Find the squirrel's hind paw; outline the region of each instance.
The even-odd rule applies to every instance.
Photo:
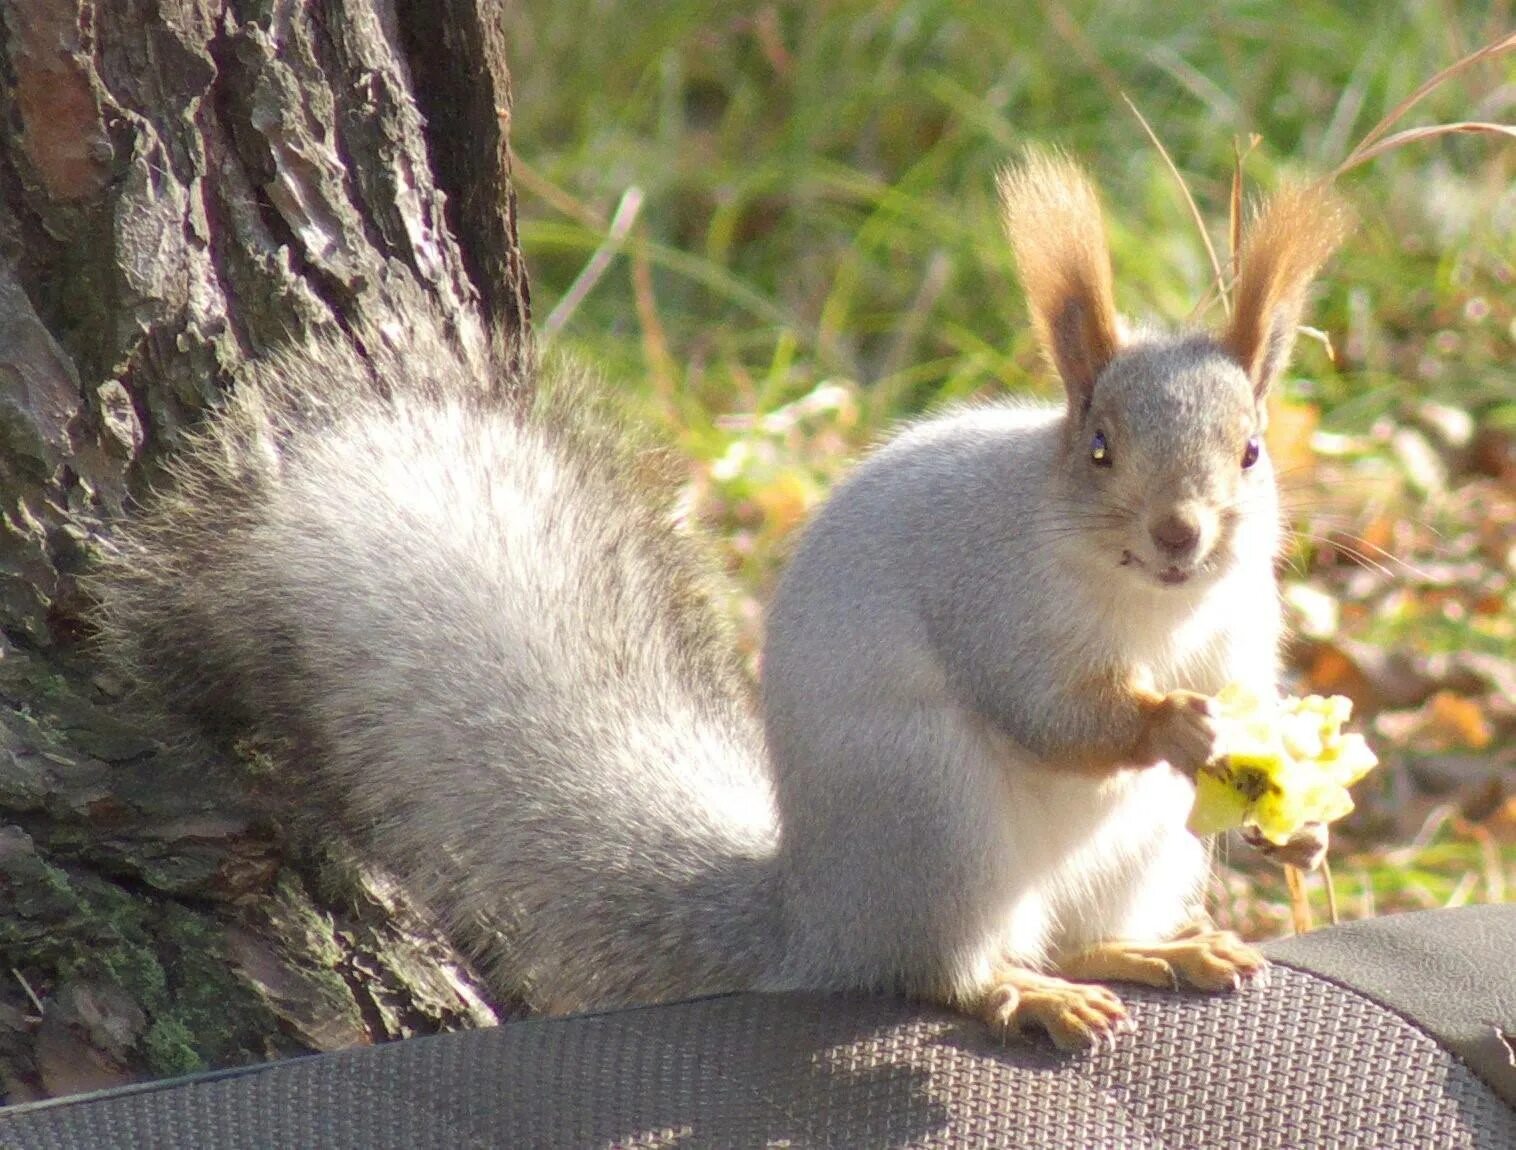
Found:
[[[1329,838],[1328,826],[1319,822],[1305,823],[1284,845],[1274,844],[1253,827],[1243,827],[1240,833],[1245,840],[1273,863],[1280,866],[1294,866],[1303,871],[1313,871],[1320,867],[1327,853]]]
[[[1185,985],[1208,991],[1236,990],[1264,974],[1268,965],[1263,955],[1229,931],[1204,930],[1187,933],[1169,942],[1150,943],[1116,940],[1102,943],[1060,964],[1060,973],[1071,979],[1132,982],[1143,985],[1172,988]]]
[[[997,970],[989,989],[981,996],[976,1013],[998,1032],[1003,1034],[1036,1028],[1045,1031],[1059,1050],[1070,1052],[1084,1051],[1100,1045],[1113,1045],[1117,1036],[1135,1029],[1120,998],[1105,987],[1072,982],[1019,967],[1004,966]]]

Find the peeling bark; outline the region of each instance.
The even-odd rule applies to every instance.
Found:
[[[198,747],[161,745],[121,700],[125,686],[91,663],[80,579],[98,539],[250,362],[274,349],[369,328],[401,339],[423,305],[445,316],[461,354],[482,364],[491,338],[516,348],[530,312],[510,184],[505,29],[499,0],[6,0],[0,11],[0,1086],[10,1102],[170,1073],[495,1021],[502,1007],[484,1001],[466,965],[387,884],[332,845],[301,843],[253,762],[234,767]]]

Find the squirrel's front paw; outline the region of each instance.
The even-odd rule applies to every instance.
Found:
[[[1117,1035],[1135,1029],[1119,997],[1103,986],[1078,983],[1007,964],[996,971],[992,984],[980,1000],[978,1014],[996,1031],[1006,1033],[1034,1028],[1045,1030],[1058,1049],[1067,1052],[1083,1051],[1099,1045],[1113,1045]]]
[[[1192,777],[1203,767],[1221,754],[1217,704],[1208,696],[1185,690],[1175,690],[1167,693],[1155,702],[1147,714],[1145,732],[1141,747],[1144,757],[1153,762],[1166,761],[1176,769]]]

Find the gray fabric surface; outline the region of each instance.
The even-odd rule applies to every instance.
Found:
[[[1112,1050],[1085,1057],[1061,1057],[1043,1043],[997,1044],[972,1021],[894,1000],[795,995],[741,995],[561,1020],[529,1020],[497,1028],[277,1064],[245,1074],[0,1115],[0,1147],[58,1150],[104,1147],[319,1147],[391,1150],[431,1147],[870,1147],[921,1146],[1070,1148],[1361,1147],[1516,1147],[1516,1116],[1466,1066],[1397,1014],[1317,976],[1279,967],[1268,986],[1219,997],[1127,989],[1140,1032]]]
[[[1512,1107],[1516,1107],[1516,1071],[1509,1042],[1516,1041],[1516,916],[1510,906],[1479,906],[1450,911],[1432,911],[1360,921],[1277,942],[1266,948],[1273,959],[1345,985],[1402,1014],[1459,1056]]]

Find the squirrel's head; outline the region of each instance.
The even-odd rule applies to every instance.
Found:
[[[1346,213],[1335,196],[1321,185],[1291,187],[1270,199],[1254,217],[1242,242],[1230,321],[1221,333],[1130,334],[1115,311],[1110,261],[1098,198],[1085,173],[1061,154],[1034,152],[1001,176],[1000,187],[1007,225],[1038,341],[1065,385],[1067,401],[1060,485],[1081,523],[1077,538],[1150,587],[1198,587],[1228,570],[1237,556],[1273,555],[1278,535],[1277,495],[1264,441],[1268,391],[1287,365],[1310,282],[1345,232]]]

